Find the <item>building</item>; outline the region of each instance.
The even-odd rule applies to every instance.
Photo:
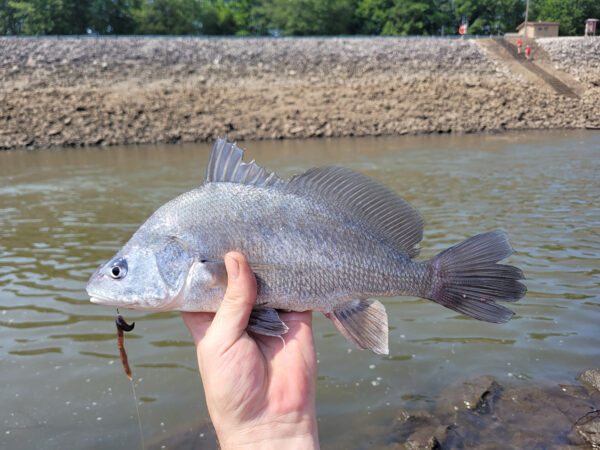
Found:
[[[558,37],[559,23],[557,22],[532,22],[528,21],[522,23],[516,28],[519,35],[527,38],[550,37]]]
[[[599,22],[599,19],[590,18],[586,20],[585,35],[586,36],[595,36],[596,34],[597,23]]]

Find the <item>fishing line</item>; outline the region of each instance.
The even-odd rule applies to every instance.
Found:
[[[135,384],[132,378],[131,380],[131,384],[133,396],[134,398],[137,415],[138,425],[142,450],[145,450],[145,444],[144,442],[142,429],[141,418],[135,388]]]
[[[117,315],[115,323],[116,323],[118,340],[118,346],[120,353],[121,359],[125,373],[131,382],[131,386],[135,404],[139,431],[142,450],[145,450],[145,445],[143,435],[140,412],[135,389],[135,383],[132,376],[132,372],[129,365],[127,355],[124,346],[124,336],[123,331],[127,332],[132,331],[135,325],[135,321],[130,325],[126,322],[120,314],[117,307]]]

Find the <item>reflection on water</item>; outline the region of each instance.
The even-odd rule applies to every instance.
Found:
[[[325,318],[314,316],[319,363],[318,406],[321,437],[325,446],[350,446],[375,433],[386,433],[398,410],[432,406],[445,385],[473,374],[485,374],[512,383],[567,381],[600,361],[600,221],[599,134],[567,131],[558,133],[266,142],[246,143],[250,158],[284,176],[315,166],[338,164],[358,170],[390,186],[418,208],[426,220],[422,257],[428,257],[474,234],[495,229],[506,230],[517,253],[508,261],[525,269],[529,294],[513,307],[517,314],[509,324],[498,326],[467,319],[433,303],[417,299],[384,299],[390,318],[390,356],[384,357],[354,350]],[[159,205],[202,182],[209,145],[183,145],[0,153],[0,347],[4,388],[2,392],[2,448],[70,448],[75,441],[83,448],[138,448],[139,440],[131,388],[120,367],[114,324],[115,309],[90,304],[84,286],[94,269],[112,255]],[[137,321],[135,332],[125,338],[138,393],[144,435],[148,441],[205,421],[207,416],[190,337],[177,313],[127,312],[126,319]]]

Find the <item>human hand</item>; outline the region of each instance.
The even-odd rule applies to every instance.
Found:
[[[228,276],[227,290],[217,314],[182,312],[182,316],[194,339],[200,372],[203,382],[208,409],[222,449],[246,447],[251,448],[305,449],[319,447],[316,419],[315,400],[317,366],[312,329],[312,315],[311,311],[303,312],[280,313],[280,317],[290,329],[284,336],[285,346],[280,338],[247,333],[246,329],[257,292],[255,277],[242,254],[231,252],[224,257]]]

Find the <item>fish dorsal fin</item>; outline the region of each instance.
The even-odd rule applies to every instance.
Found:
[[[227,182],[267,187],[281,184],[282,180],[274,173],[270,173],[253,162],[247,163],[243,162],[244,151],[234,144],[230,143],[224,138],[218,138],[213,146],[208,163],[204,183],[219,182]]]
[[[418,211],[397,194],[382,184],[366,176],[346,168],[336,167],[314,168],[284,181],[274,173],[270,173],[252,161],[248,163],[243,162],[244,151],[224,138],[218,138],[213,147],[207,164],[205,183],[226,182],[267,187],[276,187],[287,192],[316,199],[335,209],[345,212],[362,224],[375,236],[406,256],[412,258],[419,254],[418,243],[422,240],[423,220]]]
[[[416,209],[394,192],[382,184],[364,175],[342,167],[324,167],[311,169],[304,173],[293,177],[286,181],[282,189],[300,195],[309,196],[324,202],[333,207],[344,211],[361,223],[375,236],[410,258],[417,256],[420,250],[418,245],[422,238],[424,221]]]

